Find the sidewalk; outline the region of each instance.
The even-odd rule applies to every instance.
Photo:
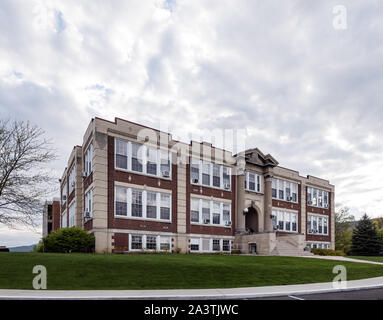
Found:
[[[337,292],[349,290],[358,290],[362,289],[383,287],[383,277],[376,277],[367,279],[347,281],[347,285],[345,289],[341,289],[333,288],[333,282],[322,283],[274,286],[256,287],[221,289],[194,289],[160,290],[106,290],[84,291],[86,290],[66,291],[38,290],[0,290],[0,300],[8,299],[17,300],[23,299],[44,300],[66,300],[70,299],[87,300],[101,300],[130,299],[137,300],[144,299],[157,300],[161,299],[180,300],[195,300],[199,299],[203,300],[214,299],[239,299],[276,296],[332,292]],[[322,256],[318,258],[335,260],[377,264],[383,265],[383,263],[339,257],[324,257]],[[314,256],[309,258],[317,258]]]

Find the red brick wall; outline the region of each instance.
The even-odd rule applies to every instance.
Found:
[[[52,231],[54,231],[60,228],[60,201],[53,201],[52,206]]]

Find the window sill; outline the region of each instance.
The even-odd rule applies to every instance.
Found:
[[[257,194],[261,195],[265,195],[264,194],[263,192],[259,192],[255,190],[245,189],[245,191]]]
[[[307,204],[308,207],[320,209],[327,210],[329,210],[329,207],[321,207]]]
[[[164,223],[168,223],[170,224],[172,223],[171,219],[169,220],[154,219],[150,218],[135,217],[131,216],[124,216],[114,215],[114,218],[121,219],[134,220],[146,222],[145,221]]]
[[[299,201],[295,202],[296,201],[290,201],[276,198],[272,198],[272,200],[281,201],[288,203],[295,204],[299,204]]]
[[[212,227],[230,228],[231,230],[232,226],[228,226],[215,224],[206,224],[194,222],[189,223],[192,225],[206,226],[211,227]]]
[[[168,177],[159,176],[136,171],[124,169],[115,167],[115,170],[118,171],[127,173],[136,174],[138,175],[150,177],[169,181],[173,180],[171,178],[172,173],[170,171],[170,176]]]

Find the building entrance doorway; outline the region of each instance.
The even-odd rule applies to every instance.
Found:
[[[252,254],[256,254],[257,252],[257,248],[256,243],[249,243],[249,253]]]

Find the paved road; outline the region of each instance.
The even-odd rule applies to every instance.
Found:
[[[351,291],[347,291],[330,293],[310,294],[304,295],[288,295],[284,296],[274,297],[255,298],[249,300],[383,300],[383,288],[376,289],[367,289]]]

